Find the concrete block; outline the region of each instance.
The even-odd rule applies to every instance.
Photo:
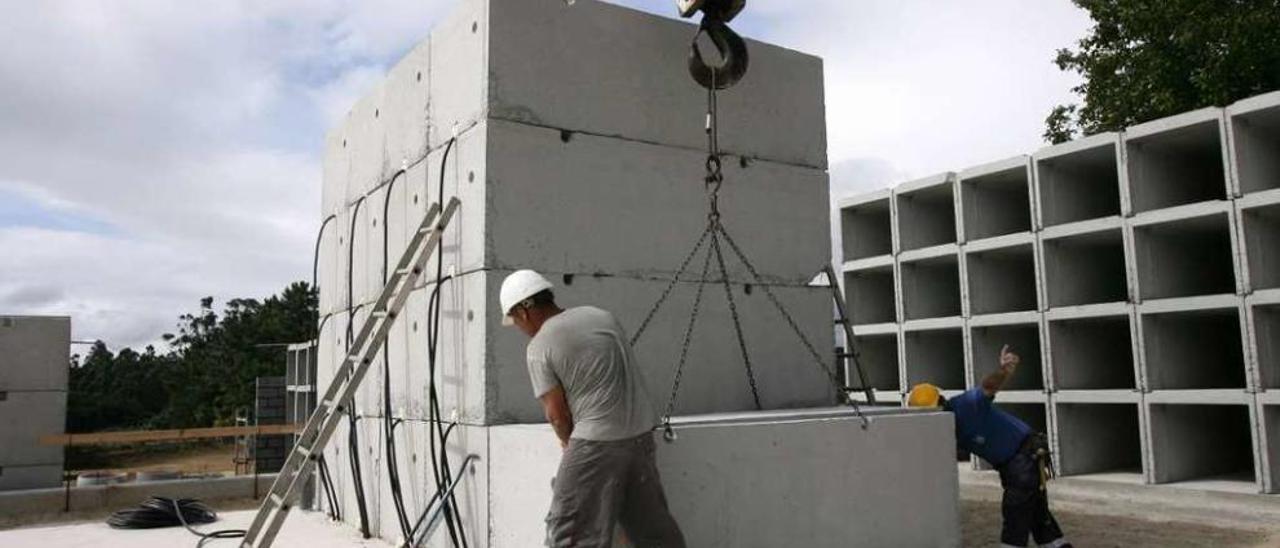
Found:
[[[657,143],[692,150],[705,150],[704,123],[706,93],[687,74],[688,45],[696,30],[693,25],[592,0],[582,0],[570,6],[559,0],[492,0],[489,12],[490,29],[487,59],[489,117],[577,132],[613,136],[630,141]],[[719,94],[721,149],[730,154],[785,164],[825,169],[827,162],[822,61],[818,57],[750,40],[751,70],[738,85]],[[436,82],[459,82],[438,72]]]
[[[1035,250],[1029,233],[1012,245],[990,248],[969,244],[965,246],[965,276],[969,301],[968,313],[974,315],[1039,310]]]
[[[386,138],[381,111],[385,102],[386,82],[379,82],[357,102],[346,116],[343,123],[344,128],[343,134],[347,144],[345,149],[350,157],[350,164],[346,186],[345,204],[351,204],[363,197],[389,179],[394,174],[394,170],[387,170],[388,164],[386,157]]]
[[[1226,111],[1232,171],[1234,175],[1237,196],[1272,189],[1280,188],[1280,155],[1276,154],[1280,147],[1280,92],[1272,92],[1239,101],[1228,107]]]
[[[1264,293],[1256,293],[1246,300],[1250,355],[1253,361],[1256,386],[1263,390],[1275,390],[1280,394],[1280,290],[1271,290]]]
[[[1236,293],[1239,283],[1236,273],[1236,243],[1233,237],[1234,213],[1224,201],[1212,204],[1203,204],[1137,216],[1132,220],[1131,227],[1135,258],[1137,292],[1142,300]]]
[[[1256,412],[1259,418],[1259,429],[1257,435],[1257,439],[1259,446],[1259,470],[1263,493],[1275,493],[1280,492],[1280,403],[1263,403],[1260,399]]]
[[[487,0],[464,0],[430,31],[429,101],[429,142],[432,149],[440,148],[451,138],[460,134],[484,119],[492,80],[489,74],[493,69],[490,41],[496,41],[497,37],[491,17],[491,2]],[[496,13],[502,10],[492,9]]]
[[[1122,192],[1120,138],[1117,133],[1104,133],[1042,149],[1033,155],[1035,173],[1036,195],[1039,201],[1037,211],[1039,218],[1037,226],[1043,228],[1073,222],[1119,215],[1127,210],[1122,206],[1128,201]]]
[[[893,241],[892,190],[885,189],[871,193],[841,201],[839,206],[842,240],[843,261],[850,261],[892,254],[894,250]]]
[[[899,185],[893,193],[896,204],[899,252],[958,242],[956,213],[955,174],[949,172]]]
[[[932,318],[956,316],[961,316],[961,293],[959,256],[954,252],[939,257],[910,261],[903,260],[899,265],[899,272],[902,303],[902,321]]]
[[[1046,229],[1039,240],[1047,308],[1128,301],[1130,294],[1124,231],[1117,216],[1103,221],[1092,221],[1098,225],[1094,230],[1066,233],[1056,233]],[[1081,226],[1077,224],[1061,226]]]
[[[489,155],[485,209],[488,220],[485,231],[486,266],[496,268],[533,268],[544,272],[618,275],[670,278],[707,224],[708,206],[703,181],[703,155],[699,152],[578,134],[567,143],[561,141],[560,131],[500,121],[487,123]],[[762,275],[774,282],[807,283],[831,258],[827,175],[819,170],[757,160],[746,167],[727,161],[719,205],[725,226]],[[734,277],[743,279],[748,272],[732,257],[726,259]]]
[[[1225,120],[1222,108],[1207,108],[1133,126],[1126,130],[1123,137],[1127,173],[1133,211],[1137,213],[1170,207],[1207,201],[1224,200],[1231,196],[1228,178],[1226,141],[1223,137]]]
[[[390,69],[385,80],[385,90],[380,108],[379,119],[383,126],[386,165],[383,170],[391,173],[415,163],[427,155],[429,148],[428,137],[431,71],[431,40],[417,45]]]
[[[1240,251],[1243,257],[1240,271],[1243,277],[1246,291],[1253,291],[1280,288],[1280,248],[1277,244],[1280,240],[1280,192],[1253,194],[1237,204],[1237,215],[1240,231]],[[1266,198],[1264,201],[1252,198]]]
[[[1190,480],[1224,480],[1252,483],[1256,481],[1250,410],[1248,405],[1203,405],[1151,404],[1150,409],[1150,437],[1152,461],[1152,476],[1155,483],[1169,483]]]
[[[898,333],[873,335],[855,335],[854,347],[859,355],[859,360],[867,377],[868,384],[878,391],[899,392],[903,390],[900,374],[899,361],[900,363],[899,338]],[[852,373],[850,379],[856,379],[856,375]],[[850,383],[858,382],[854,380]]]
[[[0,391],[67,391],[70,357],[70,317],[0,316],[0,356],[4,357],[5,366],[0,368]]]
[[[829,378],[821,371],[758,287],[747,293],[745,287],[736,283],[733,290],[765,409],[798,408],[829,404],[835,400]],[[677,415],[724,411],[740,411],[754,408],[722,288],[709,284],[704,290],[702,307],[695,329],[675,409]],[[532,395],[524,355],[526,339],[513,328],[501,328],[496,315],[486,315],[490,336],[486,356],[487,424],[543,422],[543,412]],[[692,284],[681,284],[671,294],[635,348],[651,396],[660,410],[665,405],[695,292]],[[619,278],[578,276],[568,285],[557,279],[556,298],[564,306],[593,305],[612,311],[632,333],[667,284]],[[773,286],[772,290],[789,310],[805,334],[825,360],[832,360],[830,350],[834,345],[829,288]],[[505,272],[485,272],[488,295],[496,295]]]
[[[1014,375],[1010,377],[1005,387],[1008,390],[1021,390],[1042,391],[1046,389],[1042,355],[1041,328],[1038,315],[1032,315],[1028,319],[1014,322],[994,324],[977,324],[973,321],[969,321],[968,354],[975,385],[987,374],[998,367],[1000,349],[1007,344],[1021,359],[1021,363]]]
[[[1046,318],[1047,331],[1048,363],[1054,388],[1060,390],[1123,390],[1131,392],[1138,389],[1137,347],[1134,336],[1134,309],[1128,306],[1118,307],[1115,314],[1069,318]]]
[[[63,483],[63,465],[61,461],[56,464],[24,465],[17,465],[0,463],[0,497],[6,494],[24,494],[30,490],[39,490],[55,488]],[[10,512],[5,512],[6,515],[13,515],[26,509],[18,506]],[[4,499],[0,498],[0,506],[4,504]],[[15,493],[4,493],[7,491]],[[59,506],[58,511],[63,507]]]
[[[953,420],[944,413],[916,414],[894,409],[876,409],[870,429],[863,431],[850,416],[795,416],[786,423],[761,419],[754,413],[679,427],[678,442],[658,445],[657,456],[667,498],[690,546],[825,546],[834,543],[851,546],[958,546],[957,487],[954,461],[946,452],[933,450],[939,440],[953,440]],[[526,546],[544,536],[543,516],[550,499],[550,484],[560,453],[547,426],[506,426],[492,428],[491,484],[504,486],[511,495],[494,499],[491,546]],[[847,455],[858,455],[858,466],[848,466]],[[786,470],[785,474],[759,474],[767,469]],[[823,508],[821,512],[803,511],[799,508]],[[731,500],[733,512],[723,511]]]
[[[1032,167],[1030,157],[1025,155],[964,170],[959,173],[957,190],[961,213],[962,239],[965,242],[1033,230]]]
[[[897,321],[897,304],[893,264],[870,269],[849,271],[844,272],[844,287],[847,312],[854,324],[875,324]]]
[[[1205,389],[1243,389],[1247,387],[1244,345],[1243,308],[1242,300],[1237,297],[1216,298],[1148,303],[1138,308],[1141,357],[1148,390]]]
[[[904,388],[908,389],[918,383],[928,382],[947,390],[961,390],[967,387],[966,379],[964,329],[960,326],[952,328],[903,331]]]
[[[62,434],[65,429],[67,392],[36,392],[28,391],[14,392],[10,391],[0,403],[0,453],[0,466],[62,465],[63,459],[62,446],[46,446],[37,444],[40,436]]]
[[[1060,442],[1056,459],[1060,473],[1064,476],[1103,473],[1130,473],[1141,476],[1143,469],[1139,404],[1103,404],[1057,403],[1055,411]]]

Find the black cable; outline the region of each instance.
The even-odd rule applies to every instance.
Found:
[[[233,529],[219,530],[206,533],[195,530],[191,525],[217,522],[217,514],[202,502],[196,499],[172,499],[164,497],[152,496],[136,507],[116,511],[107,520],[108,526],[118,529],[149,529],[182,526],[201,539],[197,542],[197,548],[212,540],[242,538],[247,532],[241,529]]]
[[[383,389],[383,416],[384,435],[386,439],[387,476],[393,502],[403,537],[407,539],[410,533],[409,519],[406,511],[399,474],[394,426],[391,409],[390,368],[389,351],[389,343],[384,339],[382,352],[384,378]],[[394,185],[405,172],[401,169],[392,177],[385,190],[382,224],[383,228],[382,248],[382,276],[383,286],[387,284],[389,255],[388,247],[389,233],[389,206]]]
[[[443,428],[443,421],[436,378],[441,311],[442,285],[446,279],[443,272],[443,245],[437,259],[435,282],[428,306],[428,331],[429,427],[435,426],[429,437],[433,469],[433,475],[436,480],[437,493],[445,492],[453,480],[446,448],[447,437]],[[442,500],[445,517],[451,540],[455,546],[468,547],[468,542],[460,514],[456,510],[456,496],[450,492],[446,500]],[[446,167],[450,153],[456,142],[456,137],[450,139],[446,146],[441,160],[438,183],[438,203],[443,205]],[[439,435],[440,447],[438,459],[435,450],[436,435]]]
[[[348,453],[360,522],[362,535],[364,539],[372,538],[369,529],[367,508],[363,488],[359,449],[358,427],[355,410],[357,405],[353,394],[348,404],[349,408],[347,411],[349,420]],[[348,245],[348,274],[347,278],[348,300],[348,321],[346,333],[346,352],[349,353],[354,333],[354,296],[353,285],[355,233],[360,208],[366,198],[362,196],[353,207]]]
[[[337,498],[330,480],[327,464],[322,455],[319,456],[318,465],[322,489],[329,507],[328,512],[330,519],[341,520],[341,511],[337,504]],[[322,222],[317,234],[313,257],[313,272],[311,290],[316,293],[318,314],[318,308],[319,291],[318,284],[318,262],[321,244],[325,229],[332,220],[336,219],[336,214],[330,214]],[[328,321],[331,316],[326,315],[317,322],[313,337],[318,347],[324,324]]]

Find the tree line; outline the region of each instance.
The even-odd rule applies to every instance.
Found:
[[[162,335],[168,348],[163,352],[150,345],[141,351],[123,347],[114,353],[100,340],[84,355],[71,357],[66,431],[87,432],[106,430],[182,428],[232,425],[238,408],[252,408],[256,377],[285,375],[285,349],[277,344],[304,342],[312,338],[317,316],[317,293],[305,282],[294,282],[277,295],[262,299],[231,299],[220,313],[215,311],[213,297],[201,298],[197,312],[180,315],[176,332]]]

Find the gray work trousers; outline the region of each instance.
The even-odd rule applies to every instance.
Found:
[[[670,513],[655,462],[655,446],[652,432],[633,438],[614,441],[595,441],[571,439],[562,457],[553,485],[554,496],[547,518],[547,547],[609,548],[614,538],[614,523],[620,523],[631,544],[638,548],[682,548],[686,546],[680,529]]]

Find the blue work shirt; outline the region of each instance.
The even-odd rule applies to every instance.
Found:
[[[997,466],[1008,462],[1017,452],[1024,440],[1032,431],[1028,425],[1012,415],[993,405],[993,398],[988,397],[980,387],[967,390],[962,394],[947,400],[948,406],[955,416],[957,444],[960,449],[976,455]]]

